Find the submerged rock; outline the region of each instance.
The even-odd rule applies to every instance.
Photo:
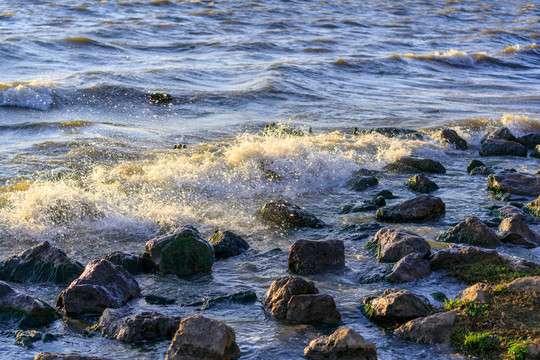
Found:
[[[38,283],[42,282],[63,283],[69,283],[78,277],[84,270],[84,266],[77,262],[70,260],[66,254],[61,250],[48,242],[44,241],[35,246],[5,260],[0,265],[0,280],[25,283]]]
[[[342,240],[327,240],[323,241],[301,240],[296,240],[291,246],[289,250],[288,261],[288,268],[293,272],[301,274],[312,274],[321,273],[333,269],[342,268],[345,264],[344,244]]]
[[[351,179],[346,183],[346,187],[352,190],[357,191],[362,191],[368,188],[373,186],[378,185],[379,182],[377,178],[373,176],[356,176]]]
[[[132,299],[140,296],[140,289],[138,284],[134,277],[122,267],[113,264],[107,260],[101,259],[89,263],[80,277],[72,282],[59,296],[57,300],[57,307],[61,308],[69,316],[80,316],[85,315],[100,314],[107,308],[118,308],[122,306]]]
[[[161,104],[161,105],[170,103],[173,99],[172,95],[166,93],[162,93],[156,92],[158,93],[153,93],[149,95],[149,102],[153,104]]]
[[[481,167],[477,167],[472,170],[471,169],[470,175],[489,175],[494,173],[495,171],[492,169],[485,166],[479,166]]]
[[[405,156],[392,163],[389,164],[384,167],[383,170],[391,172],[404,173],[416,172],[437,173],[446,173],[445,167],[439,162],[431,159],[421,158],[410,156]]]
[[[46,352],[41,352],[33,359],[36,360],[108,360],[107,358],[90,356],[79,355],[71,354],[62,354]]]
[[[377,360],[377,353],[375,344],[364,339],[360,334],[349,328],[343,328],[337,330],[329,336],[322,336],[311,341],[304,351],[305,356],[309,359],[318,360],[332,359],[339,360],[350,360],[354,359],[359,360]]]
[[[445,204],[440,198],[429,195],[421,195],[396,205],[389,206],[379,209],[376,214],[378,220],[390,222],[415,222],[434,218],[445,214]]]
[[[525,206],[525,210],[530,213],[536,217],[540,217],[540,196],[538,196],[538,198],[532,201]]]
[[[459,136],[455,130],[448,129],[444,129],[433,135],[435,136],[433,137],[441,140],[450,144],[454,145],[456,149],[461,150],[466,150],[468,149],[468,145],[466,141],[460,136]]]
[[[415,139],[422,140],[424,135],[415,130],[403,128],[389,127],[380,127],[382,128],[377,128],[366,130],[360,131],[364,134],[368,134],[377,133],[390,138],[399,137],[411,137]]]
[[[17,327],[25,329],[48,324],[56,319],[56,313],[54,309],[45,303],[13,289],[9,285],[4,282],[0,281],[0,324],[11,324]]]
[[[498,231],[501,239],[503,243],[515,244],[516,245],[524,245],[528,247],[535,247],[540,245],[540,236],[536,232],[532,231],[526,223],[521,219],[517,216],[512,216],[514,217],[505,218],[499,226]]]
[[[387,228],[383,228],[377,232],[373,238],[366,244],[366,248],[377,248],[377,257],[380,262],[395,262],[410,254],[418,254],[422,257],[430,254],[430,246],[426,240],[417,234],[406,230]]]
[[[498,193],[506,193],[518,195],[533,196],[540,196],[540,175],[535,175],[523,173],[499,173],[497,174],[488,175],[488,189]]]
[[[34,347],[33,343],[40,341],[44,342],[44,343],[53,341],[56,338],[52,334],[48,333],[43,333],[39,331],[35,330],[27,330],[23,331],[16,332],[16,338],[15,345],[21,346],[25,348],[30,349]]]
[[[477,168],[483,167],[487,167],[486,166],[482,161],[474,159],[470,161],[466,169],[467,173],[471,174],[471,172]]]
[[[216,258],[227,258],[238,255],[244,252],[249,249],[249,244],[244,239],[230,231],[216,231],[207,241],[213,246]]]
[[[457,311],[448,311],[421,318],[414,319],[404,324],[394,331],[394,334],[399,337],[420,343],[432,345],[437,344],[449,344],[457,315]]]
[[[481,246],[497,246],[502,245],[498,235],[484,223],[475,217],[469,217],[437,237],[437,241],[459,243],[464,243]]]
[[[200,315],[195,315],[182,320],[178,329],[165,356],[165,360],[223,360],[234,359],[240,357],[240,350],[237,346],[235,332],[233,328],[220,321],[212,319],[206,318]]]
[[[482,145],[479,154],[481,156],[502,156],[506,155],[523,157],[527,157],[527,149],[522,145],[516,142],[502,139],[487,139]]]
[[[443,269],[452,270],[466,265],[470,265],[490,260],[496,260],[502,258],[496,250],[481,248],[473,246],[455,245],[451,245],[449,248],[441,250],[434,254],[434,255],[430,261],[430,265],[433,270]]]
[[[263,219],[280,226],[302,228],[300,227],[321,228],[325,226],[324,222],[314,216],[296,205],[282,201],[271,201],[263,206],[258,212]]]
[[[218,296],[205,298],[204,300],[183,304],[181,305],[190,306],[201,306],[200,311],[205,310],[218,304],[228,302],[242,304],[249,304],[255,302],[257,298],[255,291],[249,290],[228,295]]]
[[[408,180],[406,184],[411,190],[422,193],[430,193],[439,189],[438,185],[425,176],[421,174],[417,174]]]
[[[193,226],[183,226],[176,230],[150,240],[146,244],[146,251],[154,265],[160,272],[165,273],[174,274],[179,277],[192,275],[198,273],[207,273],[211,271],[213,264],[215,260],[214,249],[199,233]]]
[[[138,256],[122,252],[123,251],[116,251],[107,255],[103,259],[107,260],[114,264],[122,267],[127,270],[130,274],[134,275],[151,272],[153,269],[153,265],[146,253]]]
[[[386,289],[380,297],[364,300],[364,306],[365,314],[372,320],[388,323],[402,323],[420,317],[426,317],[433,309],[427,300],[407,290]]]
[[[423,256],[417,253],[413,253],[404,257],[395,264],[387,278],[390,282],[411,282],[429,274],[431,272],[429,263],[425,260]]]

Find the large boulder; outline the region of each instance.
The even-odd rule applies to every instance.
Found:
[[[207,241],[213,246],[216,258],[227,258],[238,255],[244,252],[249,249],[249,244],[241,237],[237,235],[230,231],[216,231]]]
[[[406,185],[413,191],[424,193],[430,193],[439,189],[438,185],[425,176],[421,174],[415,175],[406,182]]]
[[[498,246],[502,244],[496,232],[491,229],[484,223],[475,217],[470,217],[462,221],[452,228],[447,230],[442,234],[438,236],[437,240],[442,242],[459,243],[464,243],[481,246]]]
[[[521,218],[517,216],[512,216],[514,217],[505,218],[501,223],[498,228],[499,235],[503,243],[506,243],[518,245],[524,245],[528,247],[535,247],[540,245],[540,236],[529,227]]]
[[[468,149],[468,145],[466,141],[460,136],[459,136],[455,130],[448,129],[444,129],[440,131],[436,133],[435,133],[433,137],[439,139],[444,142],[454,145],[456,149],[461,150],[466,150]]]
[[[516,141],[516,138],[510,130],[506,127],[501,127],[487,134],[481,139],[481,143],[483,144],[486,140],[491,139],[499,139],[511,141]]]
[[[430,159],[422,158],[411,156],[405,156],[385,166],[383,170],[391,172],[402,173],[418,172],[433,173],[446,173],[446,169],[440,162]]]
[[[292,296],[304,294],[318,294],[319,292],[312,281],[307,281],[300,277],[292,276],[285,276],[274,281],[265,295],[262,300],[262,303],[267,312],[271,315],[279,319],[285,319],[287,314],[287,305]]]
[[[540,196],[538,196],[538,198],[532,201],[525,206],[525,210],[530,213],[534,216],[536,217],[540,217]]]
[[[540,145],[540,134],[530,133],[530,134],[517,138],[515,141],[519,143],[525,147],[530,150],[533,149],[539,145]]]
[[[416,222],[437,217],[445,214],[445,204],[440,198],[429,195],[421,195],[399,204],[382,208],[377,211],[376,216],[378,220],[389,222]]]
[[[143,254],[139,256],[134,255],[130,254],[120,251],[115,251],[102,258],[109,261],[115,265],[121,266],[127,270],[130,274],[134,275],[151,272],[153,269],[153,265],[149,258],[148,254]]]
[[[0,265],[0,280],[25,283],[39,283],[44,282],[61,283],[69,283],[78,277],[84,270],[84,266],[78,262],[70,260],[68,256],[61,250],[48,242],[44,241],[35,246],[5,260]]]
[[[46,352],[42,352],[35,356],[34,360],[108,360],[107,358],[90,356],[70,354],[62,354]]]
[[[329,336],[322,336],[311,341],[308,346],[304,349],[304,354],[308,359],[319,360],[377,360],[377,353],[375,344],[364,339],[360,334],[349,328],[343,328],[337,330]]]
[[[324,222],[314,216],[296,205],[283,201],[271,201],[263,206],[258,212],[262,219],[280,226],[298,228],[306,227],[315,228],[321,228],[325,226]]]
[[[342,240],[328,240],[324,241],[302,240],[296,240],[291,246],[289,250],[288,261],[288,268],[293,272],[301,274],[312,274],[321,273],[331,269],[335,269],[343,267],[345,263],[344,244]]]
[[[178,329],[175,334],[170,346],[166,353],[165,360],[226,360],[238,358],[240,355],[240,350],[236,343],[236,336],[233,328],[220,321],[212,319],[206,318],[200,315],[195,315],[182,320]]]
[[[382,262],[396,262],[408,255],[416,253],[423,257],[430,254],[430,246],[426,240],[420,236],[410,231],[400,229],[384,228],[377,232],[373,238],[366,244],[366,248],[376,248],[378,260]]]
[[[122,267],[113,264],[107,260],[102,259],[90,262],[86,267],[84,272],[65,289],[59,296],[57,300],[57,307],[61,308],[69,316],[76,316],[101,314],[107,308],[119,308],[125,304],[130,300],[140,296],[140,289],[138,284],[134,277],[126,270]]]
[[[522,145],[516,142],[502,139],[488,139],[483,143],[479,153],[480,156],[502,156],[506,155],[523,157],[527,157],[527,149]]]
[[[193,226],[184,226],[176,230],[150,240],[146,244],[146,251],[154,265],[160,272],[165,273],[174,274],[179,277],[192,275],[198,273],[207,273],[211,271],[215,258],[214,249],[200,234]]]
[[[515,280],[508,284],[508,289],[513,292],[531,292],[540,293],[540,276],[534,276],[528,277],[519,278]]]
[[[171,317],[165,316],[156,312],[144,312],[130,317],[128,310],[123,308],[121,309],[106,309],[101,316],[97,325],[97,329],[100,329],[103,335],[114,338],[123,342],[137,342],[145,340],[162,339],[172,339],[180,324],[181,317]]]
[[[518,195],[535,196],[540,196],[540,175],[535,175],[517,172],[519,173],[502,173],[492,174],[488,176],[488,189],[489,189],[498,193],[506,193]]]
[[[429,262],[426,261],[422,255],[417,253],[413,253],[404,257],[395,264],[387,278],[391,282],[411,282],[429,274],[431,272]]]
[[[477,247],[473,246],[452,245],[448,248],[436,252],[430,261],[430,265],[432,270],[444,269],[449,270],[453,270],[460,267],[480,263],[489,260],[498,260],[502,258],[496,250]]]
[[[9,324],[24,329],[48,324],[56,319],[56,314],[53,308],[45,303],[13,289],[9,285],[4,282],[0,281],[0,324]]]
[[[404,324],[394,331],[394,334],[399,337],[417,342],[431,345],[438,344],[449,344],[457,315],[457,311],[448,311],[421,318],[414,319]]]
[[[388,323],[403,323],[416,318],[427,316],[433,309],[427,300],[407,290],[386,289],[380,297],[363,299],[364,309],[367,316],[373,320]]]

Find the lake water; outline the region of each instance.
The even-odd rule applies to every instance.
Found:
[[[451,350],[411,344],[396,338],[366,320],[359,310],[362,295],[392,286],[372,278],[386,269],[356,240],[350,226],[374,222],[374,212],[339,215],[339,207],[368,199],[384,188],[400,197],[389,204],[414,197],[404,184],[409,175],[382,175],[379,185],[359,193],[343,187],[353,171],[362,168],[377,170],[406,154],[438,159],[448,170],[447,174],[429,176],[442,188],[433,194],[445,201],[448,213],[440,220],[419,224],[396,225],[434,240],[439,233],[472,214],[488,220],[486,206],[503,204],[486,191],[486,177],[465,174],[468,161],[477,157],[483,134],[505,125],[517,136],[540,131],[540,7],[532,1],[330,1],[222,1],[2,0],[0,10],[0,260],[45,240],[52,241],[71,257],[85,263],[115,250],[142,253],[146,241],[165,229],[184,224],[195,225],[206,238],[216,230],[231,230],[243,236],[253,248],[246,254],[215,263],[211,276],[180,280],[174,276],[137,276],[144,294],[157,293],[184,302],[251,289],[261,298],[273,280],[286,274],[287,247],[298,239],[336,238],[345,240],[347,270],[312,277],[321,291],[334,295],[345,324],[377,344],[380,359],[452,359]],[[235,328],[243,359],[301,359],[308,339],[292,334],[294,328],[265,316],[259,302],[252,305],[224,305],[202,312],[206,316],[223,320]],[[0,358],[30,359],[40,351],[101,355],[117,359],[163,359],[169,341],[130,346],[106,339],[85,337],[78,322],[59,320],[45,330],[57,335],[58,340],[27,350],[14,345],[13,330],[1,333]],[[273,228],[256,217],[255,212],[267,201],[281,197],[293,202],[322,218],[328,226],[324,229],[291,231]],[[444,291],[450,298],[466,286],[452,278],[436,274],[415,283],[400,286],[428,296],[435,291]],[[540,167],[538,158],[493,157],[482,160],[488,165],[535,173]],[[379,134],[353,135],[353,131],[388,126],[419,130],[425,139],[410,137],[389,138]],[[462,152],[430,136],[443,127],[454,129],[469,142],[470,150]],[[53,304],[61,287],[13,285]],[[150,306],[142,299],[134,307],[183,316],[193,315],[195,308],[175,306]],[[540,251],[505,246],[499,251],[539,262]],[[268,123],[282,123],[304,133],[301,137],[278,131],[264,137],[263,130]],[[150,102],[151,93],[169,93],[174,99],[165,105]],[[262,168],[276,172],[283,181],[268,181]],[[185,144],[185,149],[173,149],[174,144]],[[539,232],[539,223],[530,226]]]

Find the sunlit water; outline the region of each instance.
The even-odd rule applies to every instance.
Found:
[[[367,321],[359,311],[362,295],[392,286],[376,277],[385,271],[363,247],[366,240],[355,241],[350,225],[374,222],[374,212],[339,215],[340,206],[368,199],[382,189],[390,189],[402,200],[415,196],[403,185],[409,175],[381,175],[379,185],[359,194],[343,187],[352,171],[362,167],[376,170],[401,156],[411,154],[440,160],[449,173],[430,177],[442,188],[434,194],[446,201],[447,215],[438,221],[397,226],[416,231],[432,241],[443,230],[470,215],[488,219],[487,205],[503,204],[486,191],[486,177],[465,174],[466,163],[477,157],[481,138],[487,132],[506,125],[518,136],[540,131],[540,82],[539,7],[531,1],[334,1],[330,3],[299,1],[72,1],[4,0],[0,5],[0,202],[1,260],[43,240],[50,240],[83,264],[117,249],[140,254],[146,241],[164,229],[192,223],[207,237],[217,229],[234,231],[246,238],[253,249],[246,254],[216,263],[211,276],[180,280],[174,276],[137,276],[144,294],[157,293],[185,302],[252,289],[261,297],[275,278],[286,274],[287,247],[299,238],[345,240],[347,270],[311,277],[321,290],[334,295],[345,324],[376,343],[380,359],[449,359],[452,350],[406,343]],[[235,328],[243,359],[300,359],[309,339],[294,334],[294,328],[265,316],[259,302],[252,305],[221,305],[203,312],[206,316],[223,320]],[[116,359],[163,359],[169,341],[132,346],[97,337],[84,337],[81,323],[60,320],[44,329],[58,336],[58,340],[27,350],[14,345],[13,328],[1,334],[0,358],[30,359],[40,351],[101,355]],[[311,211],[329,225],[323,230],[287,231],[271,228],[254,215],[263,203],[281,196]],[[466,286],[449,277],[434,273],[424,280],[399,286],[426,295],[443,290],[450,298]],[[353,135],[353,128],[400,127],[422,131],[425,140],[385,137],[377,134]],[[483,158],[487,165],[535,173],[539,168],[538,158]],[[460,152],[431,137],[440,128],[453,128],[470,143],[470,151]],[[53,304],[62,286],[13,285]],[[189,316],[197,311],[191,307],[149,305],[140,299],[135,310],[151,309],[172,315]],[[301,130],[305,136],[290,136],[279,132],[263,137],[264,124],[282,122]],[[539,262],[540,251],[504,246],[500,251]],[[171,104],[151,104],[148,96],[156,91],[173,95]],[[278,173],[282,182],[266,180],[262,167]],[[184,150],[172,150],[176,143],[187,144]]]

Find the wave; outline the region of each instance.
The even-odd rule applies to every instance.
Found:
[[[540,47],[535,43],[531,43],[533,44],[524,45],[520,45],[518,44],[511,46],[506,47],[505,49],[501,51],[502,54],[506,54],[527,53],[531,53],[540,54]]]
[[[54,83],[45,83],[37,81],[32,81],[30,82],[22,82],[0,83],[0,106],[10,106],[48,111],[54,103]]]
[[[401,57],[414,59],[418,60],[422,60],[437,61],[447,63],[452,65],[465,66],[473,66],[481,62],[487,61],[488,62],[497,62],[495,58],[488,56],[486,52],[475,53],[473,54],[468,54],[467,52],[451,49],[446,52],[441,52],[437,51],[427,54],[417,55],[409,53],[401,56]]]

